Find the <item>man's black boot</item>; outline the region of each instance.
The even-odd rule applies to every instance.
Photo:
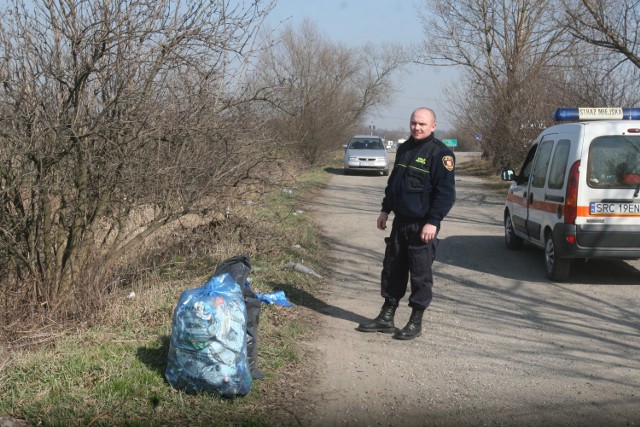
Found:
[[[408,340],[412,339],[421,335],[421,330],[422,320],[424,309],[419,309],[413,308],[409,321],[403,329],[395,333],[394,338],[401,340]]]
[[[372,332],[393,333],[395,332],[394,317],[397,306],[395,306],[385,302],[378,316],[371,321],[359,325],[356,330],[363,332]]]

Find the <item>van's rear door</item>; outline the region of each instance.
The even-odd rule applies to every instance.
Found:
[[[577,230],[577,245],[585,250],[591,248],[594,255],[606,256],[631,251],[637,251],[640,247],[640,134],[629,133],[629,128],[636,129],[637,123],[603,123],[593,127],[593,133],[599,135],[592,138],[589,145],[585,171],[586,175],[580,185],[578,216],[576,220]]]

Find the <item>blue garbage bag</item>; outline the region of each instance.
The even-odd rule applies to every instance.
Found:
[[[257,368],[258,356],[258,332],[261,303],[257,296],[247,284],[249,275],[251,271],[250,258],[248,254],[240,254],[227,259],[220,263],[214,273],[214,276],[229,273],[235,282],[239,284],[246,284],[242,287],[243,296],[247,314],[246,320],[247,340],[247,356],[251,374],[253,379],[262,379],[265,375]]]
[[[255,293],[260,301],[266,304],[273,304],[282,306],[287,307],[292,307],[293,305],[287,298],[284,291],[278,291],[268,294],[263,294]]]
[[[247,395],[252,387],[252,379],[247,357],[246,309],[241,288],[227,272],[208,280],[202,287],[182,292],[172,317],[172,332],[165,376],[169,383],[175,388],[190,393],[207,392],[230,398]]]

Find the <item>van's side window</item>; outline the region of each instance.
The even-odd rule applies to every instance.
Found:
[[[519,173],[516,177],[516,182],[520,185],[528,183],[529,178],[531,173],[533,162],[534,157],[538,146],[539,145],[535,144],[528,153]]]
[[[552,189],[559,189],[563,188],[568,159],[570,151],[570,141],[564,138],[557,143],[553,156],[549,173],[549,178],[548,187]]]
[[[540,188],[544,187],[546,174],[549,165],[553,144],[553,140],[548,140],[541,143],[535,162],[533,170],[533,180],[531,186]]]
[[[610,135],[594,139],[590,145],[589,158],[587,172],[588,185],[595,188],[636,188],[640,179],[640,137],[624,135]]]

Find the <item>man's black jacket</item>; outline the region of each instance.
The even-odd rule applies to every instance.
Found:
[[[382,205],[382,211],[389,213],[393,211],[397,218],[411,221],[416,220],[421,220],[439,227],[441,222],[451,209],[455,201],[455,175],[454,171],[455,157],[452,151],[432,134],[422,140],[416,140],[412,137],[400,145],[396,154],[396,158],[392,172],[388,180]]]

